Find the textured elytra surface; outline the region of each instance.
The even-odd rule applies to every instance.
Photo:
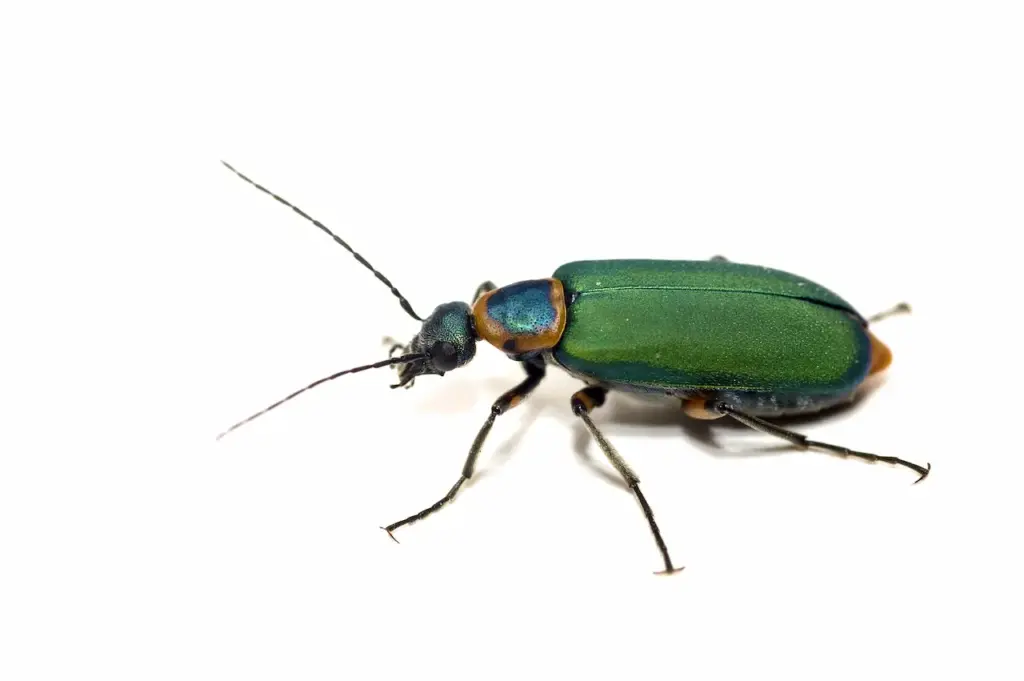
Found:
[[[566,330],[554,354],[555,360],[574,373],[603,381],[666,389],[697,389],[827,394],[848,392],[864,379],[870,364],[870,343],[858,315],[848,303],[824,287],[794,275],[761,267],[717,262],[631,261],[591,261],[566,264],[554,273],[564,284],[569,302]]]
[[[635,260],[600,260],[571,262],[559,267],[553,277],[562,281],[567,291],[585,292],[623,288],[656,288],[757,293],[815,301],[831,307],[843,309],[859,316],[854,307],[830,290],[808,279],[782,271],[761,266],[719,261]]]

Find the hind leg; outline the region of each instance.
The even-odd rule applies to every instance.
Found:
[[[693,418],[711,419],[728,416],[752,429],[781,438],[804,450],[813,449],[828,452],[844,457],[854,457],[873,463],[882,462],[907,468],[919,474],[915,484],[926,478],[932,468],[929,463],[925,467],[898,457],[886,456],[853,450],[845,447],[812,440],[799,433],[786,429],[724,403],[712,400],[706,401],[702,399],[688,399],[683,401],[683,410]]]

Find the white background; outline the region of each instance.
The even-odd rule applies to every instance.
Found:
[[[1019,282],[1023,129],[1021,19],[1016,3],[886,1],[851,3],[332,3],[321,7],[61,5],[4,19],[2,139],[3,424],[0,445],[0,675],[3,679],[710,678],[1021,678],[1021,509]],[[867,315],[907,299],[915,312],[877,326],[895,357],[885,382],[853,411],[797,426],[818,439],[934,464],[931,479],[913,488],[911,472],[789,450],[763,435],[730,427],[686,428],[674,406],[615,397],[594,418],[639,474],[674,558],[688,569],[667,579],[640,512],[567,409],[576,383],[556,371],[527,403],[498,420],[481,458],[478,478],[449,509],[399,532],[397,546],[378,528],[430,504],[453,484],[492,399],[521,378],[519,368],[485,345],[471,367],[394,392],[392,371],[365,372],[319,389],[215,444],[215,433],[320,375],[383,357],[382,334],[409,339],[417,328],[385,289],[320,232],[221,168],[222,157],[335,228],[403,290],[422,315],[441,302],[469,297],[479,282],[545,277],[566,260],[615,257],[707,258],[717,253],[802,274],[837,291]]]

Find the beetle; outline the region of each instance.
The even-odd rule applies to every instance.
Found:
[[[423,325],[408,344],[392,341],[388,359],[341,371],[314,382],[230,427],[221,437],[308,390],[341,376],[391,365],[398,370],[398,382],[390,387],[411,387],[419,375],[443,375],[472,361],[479,341],[488,342],[524,368],[526,378],[497,398],[470,448],[458,480],[442,498],[429,507],[383,528],[393,540],[396,529],[423,519],[450,503],[473,474],[478,456],[497,418],[522,402],[544,379],[548,366],[557,366],[587,384],[570,397],[570,405],[640,504],[664,564],[663,575],[677,572],[636,474],[596,426],[590,412],[603,405],[610,390],[678,397],[685,416],[708,420],[728,417],[753,429],[784,439],[800,449],[814,449],[873,462],[883,462],[911,469],[923,480],[932,469],[897,457],[872,454],[814,440],[770,422],[775,417],[816,413],[852,401],[866,379],[888,368],[893,353],[869,329],[869,324],[910,308],[904,303],[867,319],[837,294],[805,278],[765,267],[734,263],[721,256],[702,261],[644,260],[601,260],[572,262],[559,267],[551,277],[498,286],[488,281],[478,286],[472,301],[439,304],[427,318],[420,317],[392,282],[321,222],[222,161],[238,177],[298,213],[347,250],[396,296],[403,310]]]

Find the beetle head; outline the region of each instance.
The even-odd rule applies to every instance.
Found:
[[[423,354],[424,358],[398,366],[399,382],[395,387],[411,385],[416,376],[432,374],[442,376],[447,372],[469,363],[475,355],[477,339],[470,306],[462,302],[453,302],[439,305],[424,322],[420,332],[416,334],[405,349],[408,353]]]

